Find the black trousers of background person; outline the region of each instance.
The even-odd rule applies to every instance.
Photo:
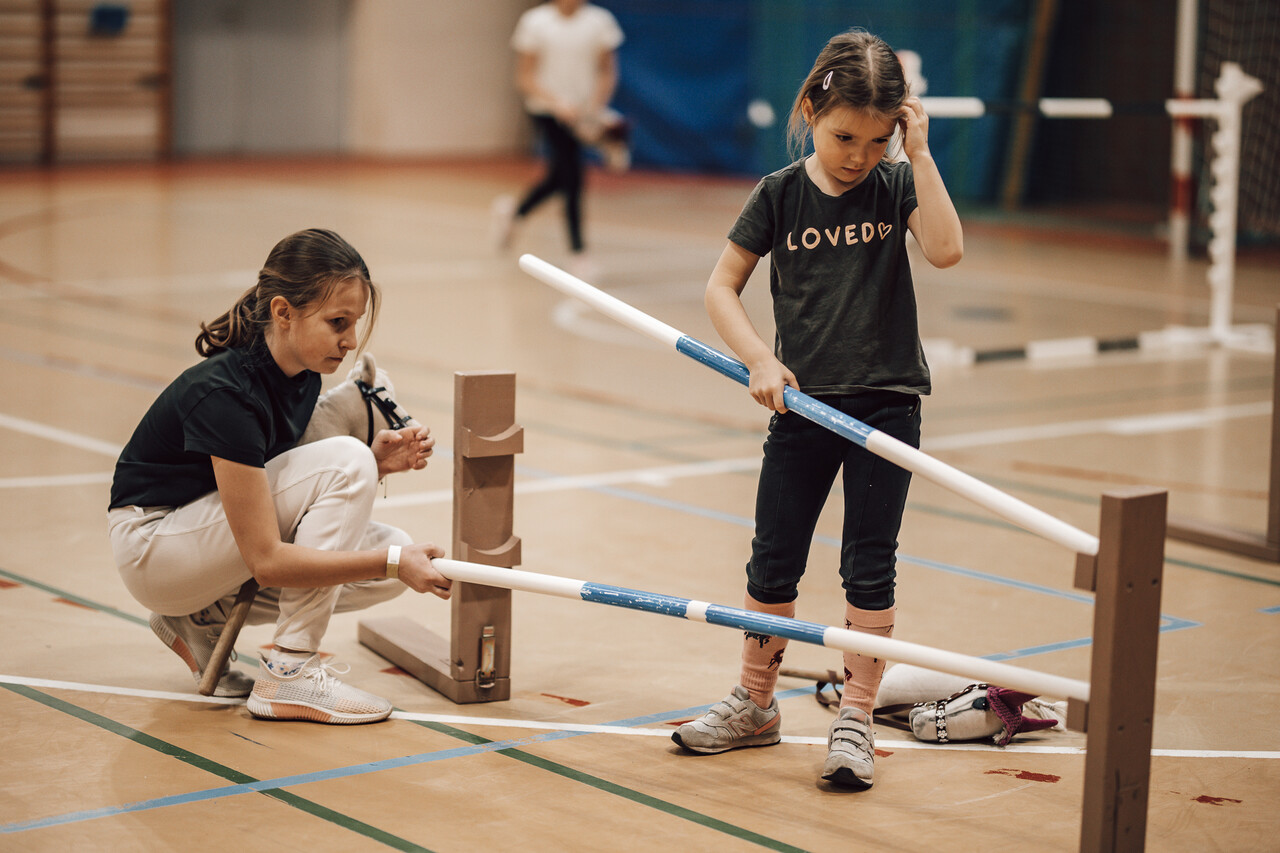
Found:
[[[844,516],[839,570],[848,603],[863,610],[883,610],[894,606],[897,541],[912,473],[792,411],[772,415],[759,480],[752,557],[747,565],[748,593],[757,601],[771,604],[791,602],[796,599],[798,582],[805,571],[816,525],[838,471],[843,473]],[[850,396],[822,396],[820,401],[918,449],[922,422],[919,396],[878,389]]]
[[[530,189],[516,211],[516,217],[524,217],[552,195],[558,192],[564,196],[565,214],[571,250],[576,253],[583,250],[581,222],[582,197],[584,182],[584,152],[581,144],[570,128],[548,115],[532,115],[535,126],[546,146],[547,172],[541,181]]]

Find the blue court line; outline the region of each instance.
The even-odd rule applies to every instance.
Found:
[[[118,806],[75,812],[29,821],[0,825],[0,833],[17,832],[123,814],[285,788],[458,758],[502,751],[580,736],[589,732],[555,731],[505,741],[491,742],[357,764],[345,767],[218,787]],[[712,705],[701,705],[614,721],[606,726],[631,727],[695,717],[705,712]],[[1005,660],[1090,645],[1091,637],[983,656],[990,660]],[[1198,623],[1163,616],[1167,623],[1160,628],[1162,632],[1194,626]],[[778,692],[778,699],[783,700],[811,694],[812,688],[805,687]],[[1016,581],[1015,586],[1035,591],[1057,594],[1061,591]],[[921,565],[946,570],[953,568],[927,560]],[[27,580],[1,569],[2,574],[21,582]],[[1088,602],[1088,597],[1072,593],[1067,597]],[[58,590],[43,584],[37,586],[56,595]],[[983,575],[961,570],[962,574]]]
[[[1041,585],[905,554],[898,553],[899,561],[971,579],[1064,599],[1093,606],[1094,598],[1086,594]],[[621,499],[644,503],[664,509],[720,521],[749,529],[755,528],[753,519],[729,513],[707,509],[675,500],[646,494],[615,486],[594,486],[590,490]],[[995,661],[1004,661],[1090,645],[1092,637],[1039,645],[1013,651],[994,653],[983,657]],[[1197,622],[1161,613],[1161,633],[1202,626]],[[837,548],[842,547],[839,539],[823,535],[814,535],[813,542]],[[526,472],[538,476],[551,476],[546,473]],[[1009,525],[1011,529],[1026,532]]]
[[[27,686],[4,683],[1,687],[113,734],[213,775],[238,783],[250,783],[254,781],[251,776],[82,707]],[[260,791],[264,795],[303,812],[322,819],[339,828],[345,829],[399,850],[431,853],[427,848],[320,804],[279,789]],[[0,833],[10,833],[107,816],[121,812],[120,806],[85,811],[72,815],[70,820],[63,820],[61,816],[0,826]],[[125,805],[124,811],[135,810]]]
[[[336,779],[354,777],[387,770],[433,763],[454,758],[515,750],[511,756],[544,770],[550,766],[567,771],[559,773],[577,781],[587,778],[602,783],[593,786],[672,815],[771,849],[793,851],[801,849],[780,841],[629,789],[518,751],[518,747],[582,736],[593,732],[558,731],[498,742],[487,741],[466,746],[370,762],[322,771],[240,783],[135,802],[118,806],[97,808],[0,825],[0,834],[9,834],[180,805],[203,802],[251,793],[266,793],[294,804],[330,812],[281,789]],[[426,849],[341,814],[339,825],[401,849]],[[45,702],[65,712],[66,707],[76,708],[81,719],[107,719],[28,687],[0,685],[17,693]],[[108,730],[172,755],[176,752],[191,754],[110,720]],[[712,706],[704,705],[662,715],[651,715],[618,721],[606,725],[629,727],[645,722],[699,715]],[[437,723],[418,723],[441,733],[457,737],[481,739],[463,730]],[[807,688],[779,692],[780,699],[809,693]],[[225,767],[227,773],[239,776],[245,775]],[[201,763],[195,766],[215,772]]]
[[[208,801],[250,793],[257,793],[352,777],[461,757],[499,751],[512,748],[584,733],[554,732],[538,736],[449,749],[288,776],[212,788],[140,801],[119,806],[104,807],[0,825],[0,833],[15,833],[113,816]]]
[[[100,809],[42,819],[60,824],[105,816],[295,786],[468,756],[501,751],[534,744],[580,736],[586,732],[550,732],[512,740],[473,745],[275,779],[244,783],[105,809]],[[899,560],[955,575],[1090,604],[1093,599],[1088,596],[899,553]],[[750,529],[755,525],[752,519],[653,496],[617,487],[601,486],[591,490],[626,500],[636,501],[732,524]],[[988,660],[1003,661],[1091,645],[1092,639],[1087,637],[983,656]],[[141,623],[142,619],[60,591],[55,588],[0,569],[0,574],[79,603]],[[627,727],[696,716],[707,711],[709,705],[623,720],[608,724]],[[1199,626],[1197,622],[1162,615],[1161,633]],[[0,825],[0,832],[9,832],[55,824],[34,821],[21,824]],[[805,687],[778,693],[780,700],[809,694],[813,688]],[[832,537],[814,536],[815,542],[839,548],[840,542]]]

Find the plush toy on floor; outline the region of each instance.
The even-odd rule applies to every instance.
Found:
[[[366,352],[359,356],[346,379],[320,396],[309,424],[298,443],[303,444],[334,436],[351,435],[370,445],[377,431],[384,428],[396,430],[418,423],[393,399],[394,389],[385,370],[379,369],[372,354]]]
[[[1015,735],[1062,727],[1065,720],[1065,704],[1051,704],[1030,694],[992,685],[974,683],[969,679],[899,663],[886,671],[876,698],[876,715],[904,722],[918,740],[942,743],[981,740],[988,740],[999,746],[1007,745]]]
[[[1004,687],[974,682],[970,679],[905,664],[896,664],[885,671],[875,701],[875,722],[910,731],[918,740],[941,743],[985,740],[1004,747],[1018,734],[1065,728],[1066,703],[1049,701]],[[781,675],[816,680],[816,701],[827,707],[839,707],[842,680],[833,669],[822,673],[783,669]],[[829,687],[835,692],[834,701],[823,692]]]

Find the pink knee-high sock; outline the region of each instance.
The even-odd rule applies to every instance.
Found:
[[[846,651],[843,656],[845,681],[842,694],[841,707],[858,707],[871,716],[886,660]],[[888,637],[893,635],[896,607],[878,611],[863,610],[846,603],[845,624],[846,629]]]
[[[747,632],[744,637],[740,683],[748,692],[752,701],[762,708],[766,708],[771,704],[783,654],[788,641],[782,638]],[[793,618],[795,611],[795,603],[768,604],[757,601],[747,593],[743,607],[748,610]]]

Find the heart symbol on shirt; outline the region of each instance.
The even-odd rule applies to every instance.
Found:
[[[878,223],[879,236],[883,240],[892,229],[892,224],[886,223]]]

